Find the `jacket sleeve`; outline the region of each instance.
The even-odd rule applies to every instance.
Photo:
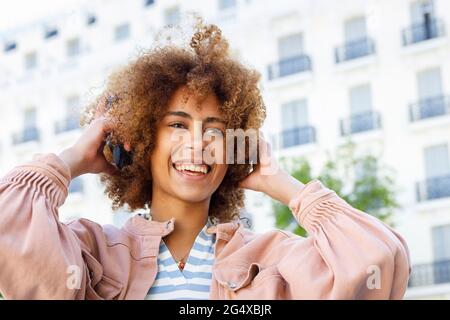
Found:
[[[67,196],[70,177],[70,171],[64,162],[54,154],[36,154],[31,162],[16,167],[0,179],[0,292],[8,299],[64,299],[85,298],[86,281],[89,275],[82,253],[82,244],[72,230],[58,220],[58,209],[64,202]]]
[[[325,187],[317,180],[313,180],[304,186],[290,202],[289,206],[297,221],[307,230],[309,237],[299,241],[297,237],[290,237],[285,241],[283,255],[279,264],[279,271],[287,283],[286,289],[293,299],[401,299],[404,295],[411,270],[408,249],[404,239],[388,226],[379,220],[352,207],[333,191]]]

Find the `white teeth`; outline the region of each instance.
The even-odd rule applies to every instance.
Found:
[[[206,165],[185,164],[175,164],[175,168],[179,171],[182,171],[187,170],[197,172],[201,172],[205,174],[208,172],[208,169]]]

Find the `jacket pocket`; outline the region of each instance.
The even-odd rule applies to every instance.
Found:
[[[93,300],[104,300],[123,299],[123,285],[119,282],[105,275],[101,263],[94,258],[89,252],[83,250],[83,257],[86,264],[86,280],[86,299]]]
[[[224,298],[237,299],[273,299],[280,298],[284,293],[285,282],[280,274],[276,265],[265,267],[258,263],[252,263],[250,264],[239,264],[232,267],[225,268],[223,266],[216,269],[215,275],[216,279],[222,286],[225,290],[225,294]]]
[[[122,299],[123,285],[118,282],[104,275],[102,275],[100,282],[98,282],[93,291],[103,299],[108,300]]]

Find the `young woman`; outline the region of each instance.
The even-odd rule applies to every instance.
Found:
[[[87,128],[74,145],[58,154],[38,154],[29,162],[16,167],[0,180],[0,292],[8,299],[308,299],[399,299],[403,297],[410,272],[408,249],[403,239],[379,220],[352,207],[315,179],[304,185],[276,166],[267,142],[259,135],[259,160],[257,164],[222,161],[229,142],[225,137],[228,129],[259,130],[265,117],[265,107],[258,88],[259,74],[245,67],[229,55],[228,44],[216,26],[199,24],[188,49],[169,45],[149,51],[110,78],[105,94],[86,109]],[[135,215],[120,229],[110,226],[101,226],[84,218],[64,225],[58,219],[58,208],[64,203],[71,179],[86,173],[100,174],[114,208],[149,209],[149,217]],[[305,239],[279,229],[257,236],[239,222],[239,213],[243,206],[244,188],[262,192],[290,207],[294,218],[309,232]],[[131,161],[119,169],[109,161],[105,140],[117,146],[122,144]],[[195,150],[204,151],[212,146],[215,161],[207,162]],[[189,139],[173,139],[186,133]]]

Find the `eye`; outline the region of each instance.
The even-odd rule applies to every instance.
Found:
[[[222,129],[221,131],[219,128],[211,127],[210,128],[206,128],[205,131],[206,134],[212,134],[219,135],[223,135]]]
[[[187,127],[182,123],[176,122],[178,123],[173,123],[168,126],[179,129],[184,129]]]

